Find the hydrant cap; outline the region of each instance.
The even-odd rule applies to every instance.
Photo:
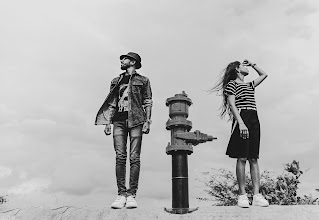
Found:
[[[193,104],[192,103],[191,99],[187,97],[187,95],[183,90],[183,93],[181,94],[177,94],[173,97],[168,98],[166,101],[166,106],[169,106],[171,102],[187,102],[187,103],[189,106]]]

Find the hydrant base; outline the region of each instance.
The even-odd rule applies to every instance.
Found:
[[[185,214],[193,212],[198,210],[200,208],[198,207],[196,208],[174,208],[170,209],[164,208],[165,211],[171,214]]]

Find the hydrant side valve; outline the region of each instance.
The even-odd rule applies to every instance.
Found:
[[[214,139],[218,139],[214,137],[213,136],[202,133],[200,131],[196,130],[195,132],[186,132],[176,133],[175,136],[177,138],[182,139],[189,143],[193,143],[191,144],[196,145],[200,143],[204,143],[208,141],[212,141]]]

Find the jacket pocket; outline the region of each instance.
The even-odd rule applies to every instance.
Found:
[[[143,83],[141,82],[133,82],[132,85],[132,92],[135,93],[141,93],[142,91]]]

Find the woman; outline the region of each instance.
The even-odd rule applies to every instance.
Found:
[[[236,173],[239,189],[238,206],[249,208],[249,201],[245,189],[245,167],[247,159],[250,165],[250,170],[253,186],[253,193],[254,193],[252,205],[263,206],[268,206],[269,204],[267,200],[259,193],[260,183],[260,177],[258,161],[259,155],[260,133],[260,126],[258,118],[254,95],[255,89],[267,76],[267,74],[255,64],[246,59],[243,63],[236,61],[229,64],[225,70],[219,82],[213,87],[212,91],[222,93],[223,99],[221,115],[222,119],[227,113],[233,121],[232,128],[232,132],[227,149],[226,154],[233,158],[237,158],[236,169]],[[248,67],[252,67],[260,76],[253,81],[245,83],[244,79],[249,73]]]

